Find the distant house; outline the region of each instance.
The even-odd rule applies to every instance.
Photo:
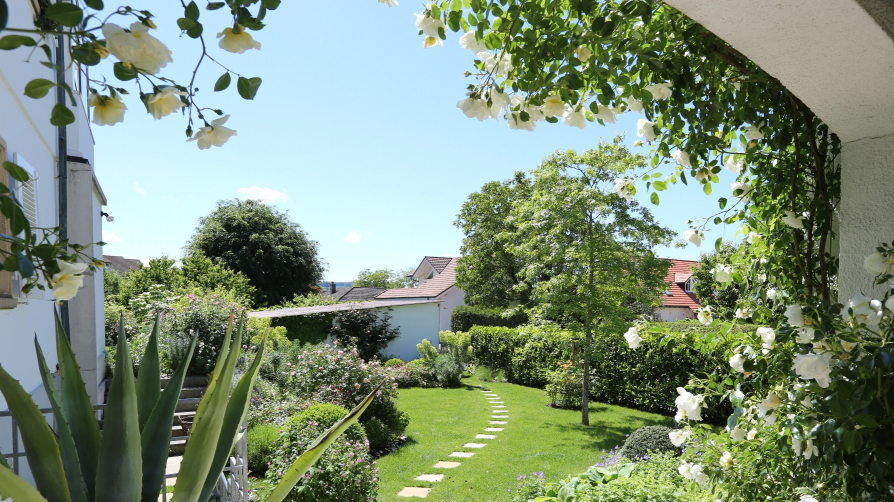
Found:
[[[122,256],[107,255],[103,255],[103,260],[107,268],[111,269],[121,275],[133,270],[139,270],[142,266],[142,262],[138,259],[129,259]]]
[[[696,318],[696,310],[702,307],[693,290],[693,269],[698,266],[698,261],[670,259],[671,265],[665,278],[667,289],[662,295],[661,306],[658,310],[659,320],[666,322],[672,322],[680,320]]]
[[[385,291],[387,288],[365,287],[359,287],[345,286],[339,287],[335,282],[331,282],[328,288],[322,292],[323,296],[335,298],[339,302],[348,302],[369,301],[375,299],[377,295]]]
[[[450,319],[454,308],[464,304],[464,292],[456,286],[455,268],[458,258],[426,256],[410,277],[417,281],[418,285],[413,288],[407,288],[387,289],[375,297],[379,300],[435,300],[440,301],[439,330],[450,330]]]

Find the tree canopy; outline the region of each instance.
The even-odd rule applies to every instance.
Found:
[[[359,272],[357,278],[352,283],[353,287],[397,288],[407,288],[415,286],[415,281],[409,276],[416,270],[412,267],[408,267],[400,270],[384,269],[380,269],[373,271],[369,269],[365,269]]]
[[[297,223],[293,222],[288,215],[258,201],[234,199],[219,201],[215,210],[208,216],[202,218],[187,246],[189,251],[200,251],[213,261],[245,275],[256,289],[255,302],[257,306],[280,304],[298,294],[309,294],[321,280],[324,268],[317,254],[318,243],[310,239]]]

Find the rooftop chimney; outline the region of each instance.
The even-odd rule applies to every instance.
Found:
[[[330,294],[335,294],[337,290],[336,283],[331,281],[330,284]]]

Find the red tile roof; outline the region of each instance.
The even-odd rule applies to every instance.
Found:
[[[433,298],[443,293],[455,285],[455,267],[457,262],[457,258],[451,258],[449,262],[438,275],[415,288],[403,288],[389,289],[383,292],[375,298],[379,299],[410,298]]]
[[[683,288],[685,283],[692,275],[692,269],[698,266],[698,261],[670,259],[671,265],[665,278],[665,282],[669,284],[667,290],[670,294],[662,293],[662,305],[666,307],[686,307],[693,311],[700,308],[700,303],[694,293],[686,293]]]

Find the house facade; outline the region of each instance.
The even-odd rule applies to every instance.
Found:
[[[410,277],[417,281],[417,286],[413,288],[398,288],[385,290],[375,297],[379,300],[414,301],[421,300],[435,300],[440,302],[439,313],[439,330],[450,330],[450,319],[454,308],[464,305],[464,292],[456,286],[455,268],[457,263],[457,258],[425,256]]]
[[[32,180],[21,184],[10,179],[6,170],[0,168],[0,181],[11,188],[22,204],[32,227],[64,227],[71,242],[85,244],[102,241],[102,208],[107,201],[93,172],[94,146],[84,94],[85,83],[78,75],[77,67],[64,64],[66,81],[74,90],[75,107],[65,97],[64,101],[76,117],[75,122],[61,129],[49,123],[52,108],[57,103],[55,89],[42,99],[31,99],[23,95],[26,84],[36,78],[56,79],[54,72],[35,61],[44,57],[42,50],[35,52],[27,63],[32,48],[23,47],[10,51],[0,51],[0,161],[11,161],[25,169]],[[22,278],[15,274],[0,271],[0,365],[17,380],[41,408],[49,407],[49,403],[38,372],[34,344],[35,335],[41,345],[49,367],[55,370],[57,362],[56,352],[54,310],[60,311],[51,291],[35,289],[26,296],[21,292]],[[102,377],[105,371],[103,289],[103,272],[85,273],[83,285],[75,298],[68,302],[67,321],[71,343],[79,361],[91,400],[98,405],[104,393]],[[10,26],[26,27],[31,25],[40,7],[36,0],[7,0]],[[11,426],[9,418],[0,418],[0,451],[7,455],[11,450]],[[22,477],[31,479],[27,464],[23,456],[19,461]],[[85,252],[102,260],[101,247],[91,246]],[[9,233],[9,223],[0,215],[0,233]],[[7,409],[6,400],[0,395],[0,412]]]
[[[657,310],[659,320],[665,322],[674,322],[682,320],[695,319],[697,315],[696,310],[702,307],[693,290],[693,269],[698,266],[698,261],[670,259],[671,265],[665,278],[667,288],[662,295],[661,305]]]

